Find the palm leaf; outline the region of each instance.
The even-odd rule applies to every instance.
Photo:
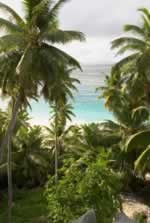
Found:
[[[55,20],[57,18],[58,14],[59,11],[62,6],[69,1],[71,0],[59,0],[53,7],[50,12],[48,18],[49,16],[49,20],[50,22]]]
[[[31,22],[33,10],[35,6],[38,6],[36,5],[40,4],[41,0],[22,0],[23,5],[24,7],[23,8],[25,12],[27,21]]]
[[[85,38],[83,34],[83,33],[75,31],[69,31],[59,30],[55,30],[57,31],[45,33],[43,37],[44,39],[53,43],[60,43],[64,44],[70,42],[74,40],[84,41],[85,39]]]
[[[79,62],[69,55],[63,51],[59,49],[58,48],[47,44],[43,44],[42,48],[46,50],[49,54],[51,59],[53,57],[54,59],[54,57],[61,62],[61,61],[66,64],[68,64],[75,67],[80,69],[81,71],[82,69],[79,63]]]
[[[129,32],[131,31],[132,32],[135,34],[138,34],[142,36],[142,38],[145,34],[143,29],[142,28],[135,25],[132,25],[128,24],[124,26],[124,31]]]
[[[132,115],[133,119],[134,118],[138,115],[143,117],[144,116],[145,118],[145,115],[147,120],[149,116],[149,108],[148,108],[145,106],[141,106],[137,107],[137,108],[133,110]]]
[[[137,10],[143,13],[145,17],[149,24],[150,22],[150,13],[148,9],[146,8],[140,8]]]
[[[48,11],[50,0],[42,0],[44,1],[40,1],[39,4],[35,5],[32,11],[32,15],[34,16],[38,16],[47,10]]]
[[[47,25],[47,20],[44,19],[47,18],[49,10],[49,6],[51,1],[49,0],[42,0],[44,1],[40,1],[40,3],[34,6],[33,10],[32,11],[32,22],[33,24],[38,26],[39,28],[39,21],[40,23],[40,29],[44,27],[41,27],[45,25],[44,23],[46,22]]]
[[[133,51],[137,52],[140,51],[144,51],[145,50],[145,46],[144,45],[136,44],[129,44],[125,46],[120,49],[117,53],[117,55],[121,55],[130,50],[133,52]]]
[[[133,135],[128,139],[125,148],[126,146],[126,151],[131,151],[133,149],[147,147],[150,143],[150,130],[147,130],[140,132]]]
[[[19,49],[23,48],[24,44],[24,41],[21,34],[15,33],[17,34],[10,34],[0,37],[0,52],[6,51],[17,50],[19,47]]]
[[[3,29],[7,32],[11,32],[9,33],[16,32],[21,32],[24,31],[20,28],[21,27],[17,25],[12,23],[12,22],[9,21],[5,19],[1,18],[0,19],[0,29]]]
[[[10,19],[13,19],[17,25],[21,25],[22,26],[23,25],[24,27],[25,24],[23,20],[17,12],[12,9],[12,8],[5,4],[1,2],[0,3],[0,9],[1,9],[6,12],[8,12],[11,16],[12,18]]]
[[[142,171],[143,173],[145,169],[148,168],[150,169],[150,146],[148,146],[147,149],[144,150],[144,151],[138,158],[135,162],[135,169],[136,173],[137,171],[142,169]]]
[[[144,41],[137,38],[131,37],[123,37],[116,39],[113,41],[112,42],[112,49],[117,48],[122,46],[131,44],[134,45],[139,45],[145,47],[146,47],[146,43]]]
[[[111,72],[114,73],[121,69],[121,68],[132,61],[136,61],[138,59],[139,55],[139,53],[135,53],[122,59],[113,66]]]
[[[100,122],[100,127],[103,127],[104,130],[107,130],[116,131],[120,129],[120,125],[119,124],[114,122],[115,121],[107,120],[105,121],[101,123]]]

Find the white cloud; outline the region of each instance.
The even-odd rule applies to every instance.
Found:
[[[139,7],[146,7],[150,8],[150,2],[146,0],[128,0],[124,1],[120,0],[107,0],[103,1],[97,0],[72,0],[64,6],[61,11],[60,15],[61,27],[66,29],[70,29],[79,30],[83,32],[87,35],[87,43],[73,43],[62,48],[78,59],[83,63],[102,63],[114,61],[113,53],[110,49],[110,41],[122,33],[122,26],[127,23],[134,23],[139,22],[139,18],[140,14],[136,12]],[[21,13],[22,13],[21,1],[15,0],[1,0],[5,3],[8,4]]]
[[[88,64],[113,63],[114,61],[114,51],[113,53],[110,49],[111,44],[110,43],[112,39],[108,37],[104,38],[92,37],[91,38],[87,38],[86,42],[78,43],[80,42],[74,42],[70,44],[68,44],[64,46],[60,46],[60,48],[64,50],[71,55],[76,58],[81,62],[79,63]]]

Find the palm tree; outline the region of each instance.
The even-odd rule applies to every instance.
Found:
[[[13,154],[14,162],[17,167],[14,172],[15,178],[16,176],[16,181],[17,185],[23,186],[25,184],[24,183],[28,186],[42,185],[45,181],[48,175],[48,174],[50,167],[51,155],[50,153],[45,146],[43,142],[44,138],[44,136],[42,133],[42,129],[40,126],[36,126],[30,127],[30,126],[27,128],[22,128],[17,134],[15,138],[15,151]]]
[[[142,12],[142,22],[141,26],[133,25],[128,24],[124,26],[124,31],[133,33],[135,35],[127,37],[129,36],[122,37],[115,39],[112,43],[112,49],[119,49],[117,52],[117,54],[123,54],[126,52],[132,51],[134,53],[132,53],[128,56],[122,59],[117,63],[116,62],[115,68],[121,68],[125,65],[129,63],[132,63],[137,62],[137,58],[138,59],[149,49],[150,45],[149,46],[150,30],[149,31],[150,23],[150,13],[146,8],[142,8],[138,10],[141,12]],[[134,36],[136,35],[137,37]]]
[[[99,99],[104,98],[105,100],[105,107],[109,109],[112,112],[118,123],[113,123],[120,126],[118,129],[122,130],[126,136],[136,132],[140,129],[146,128],[145,123],[149,117],[149,109],[145,106],[143,98],[139,97],[137,97],[138,93],[135,96],[131,94],[131,90],[127,87],[126,80],[124,81],[118,74],[117,78],[111,73],[109,77],[106,77],[106,79],[105,86],[97,88],[97,90],[101,92],[100,93]],[[112,121],[111,123],[108,124],[112,124]]]
[[[150,155],[150,137],[149,139],[150,132],[150,128],[146,129],[148,130],[141,131],[137,133],[130,136],[127,141],[125,147],[126,151],[130,154],[132,151],[132,150],[137,152],[138,155],[134,161],[134,168],[135,172],[139,173],[143,175],[144,175],[150,171],[150,161],[149,163]]]
[[[14,141],[10,142],[9,141],[7,153],[6,151],[5,154],[7,154],[7,155],[0,166],[0,168],[4,174],[5,173],[7,172],[8,178],[8,208],[9,206],[8,213],[8,222],[12,221],[11,220],[11,211],[13,195],[12,180],[12,170],[14,169],[15,163],[16,162],[12,162],[12,154],[15,152],[13,151],[14,145]],[[29,124],[28,123],[29,119],[28,114],[26,111],[22,111],[20,112],[19,112],[17,117],[16,124],[14,131],[14,134],[17,134],[19,129],[25,129],[27,128]],[[8,126],[9,120],[10,122],[11,110],[9,105],[6,112],[2,112],[2,110],[0,114],[1,132],[1,140]]]
[[[52,105],[54,122],[55,134],[55,182],[57,182],[58,178],[58,146],[59,148],[58,142],[58,138],[60,138],[65,130],[67,120],[71,121],[71,116],[75,116],[74,115],[72,111],[72,106],[67,102],[69,97],[70,98],[73,99],[73,90],[77,90],[75,84],[73,83],[79,83],[79,81],[78,80],[71,77],[70,76],[71,71],[72,73],[72,69],[66,69],[66,68],[62,70],[61,77],[57,79],[55,85],[53,85],[53,89],[50,93],[50,101],[53,102],[53,107]]]
[[[112,74],[115,76],[119,72],[130,91],[135,97],[135,88],[136,90],[137,99],[139,97],[145,98],[149,105],[150,99],[150,90],[149,71],[150,67],[149,63],[150,53],[150,13],[146,8],[142,8],[138,10],[143,13],[142,14],[142,23],[140,26],[134,25],[125,25],[124,27],[124,31],[133,33],[135,35],[131,36],[132,35],[128,36],[122,37],[115,39],[112,43],[112,49],[118,49],[117,54],[122,55],[125,53],[128,53],[128,55],[115,64],[112,68]]]
[[[66,125],[67,121],[71,121],[71,117],[75,115],[74,114],[72,111],[73,107],[69,104],[61,104],[61,108],[59,103],[57,108],[55,105],[51,106],[52,110],[51,126],[50,127],[46,127],[46,132],[47,132],[46,136],[45,145],[51,150],[54,155],[55,153],[55,183],[57,183],[58,179],[58,161],[61,154],[63,154],[63,153],[65,149],[64,140],[69,131],[70,127],[67,127],[66,129]]]
[[[5,29],[5,33],[0,39],[0,62],[4,61],[1,70],[1,84],[2,92],[9,95],[15,99],[12,108],[12,116],[3,140],[0,151],[0,164],[2,161],[4,148],[11,140],[12,134],[15,127],[17,115],[19,110],[22,106],[28,106],[30,98],[37,98],[39,95],[39,86],[42,86],[42,91],[48,89],[55,79],[55,73],[59,70],[60,64],[69,64],[74,66],[80,68],[79,63],[73,58],[53,45],[56,43],[66,43],[75,40],[84,40],[84,37],[82,33],[74,31],[64,31],[59,29],[58,22],[58,13],[61,6],[68,0],[59,0],[54,5],[52,0],[39,0],[35,1],[27,0],[22,1],[25,13],[25,18],[21,18],[18,13],[8,6],[3,3],[0,3],[0,8],[11,16],[8,19],[0,18],[0,28]],[[6,67],[12,62],[13,68],[9,74],[10,67]],[[7,68],[5,71],[4,67]]]
[[[76,83],[80,83],[79,80],[75,79],[76,78],[71,77],[71,75],[75,68],[69,67],[65,65],[61,65],[60,69],[59,69],[58,73],[56,73],[55,83],[48,89],[43,88],[43,94],[50,104],[52,108],[53,115],[52,118],[54,118],[55,139],[55,182],[57,182],[58,176],[57,171],[58,173],[58,147],[59,147],[58,143],[58,139],[63,133],[65,129],[67,120],[71,121],[71,116],[73,116],[72,107],[69,103],[68,105],[68,98],[73,99],[73,91],[76,90],[77,92]]]
[[[68,63],[80,68],[80,66],[77,61],[67,54],[55,47],[53,44],[58,43],[64,43],[69,42],[73,40],[84,40],[84,37],[82,33],[73,31],[63,31],[58,28],[58,12],[61,7],[68,0],[60,0],[54,5],[51,0],[47,1],[43,1],[39,0],[33,3],[31,0],[25,0],[23,2],[25,14],[25,19],[22,19],[13,9],[6,5],[0,2],[0,8],[8,12],[11,16],[11,20],[0,18],[0,27],[5,29],[8,32],[0,38],[0,52],[4,54],[1,55],[4,64],[8,63],[8,56],[10,61],[14,61],[14,54],[16,54],[17,58],[15,62],[13,80],[14,86],[11,81],[11,85],[13,85],[15,101],[14,103],[11,122],[10,123],[1,147],[1,153],[3,148],[7,143],[8,138],[11,136],[15,125],[16,116],[19,109],[23,102],[28,102],[28,98],[35,97],[38,95],[37,90],[37,86],[42,85],[44,89],[48,88],[50,83],[52,84],[55,78],[55,74],[59,67],[58,64],[64,63]],[[3,81],[2,86],[3,91],[8,92],[10,75],[9,74],[5,75],[4,68],[1,72]],[[17,82],[15,86],[15,83],[15,77],[17,77]],[[4,61],[6,56],[6,62]]]

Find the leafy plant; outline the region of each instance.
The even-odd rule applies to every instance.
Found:
[[[119,194],[121,186],[120,183],[120,176],[108,167],[108,160],[106,159],[107,155],[103,152],[96,160],[92,162],[91,158],[85,157],[81,158],[72,164],[69,169],[67,168],[62,170],[64,174],[62,177],[54,187],[53,182],[54,178],[50,178],[47,187],[46,194],[48,202],[49,217],[50,221],[54,223],[58,223],[62,222],[67,223],[77,218],[89,209],[93,208],[95,210],[97,217],[97,222],[106,223],[111,223],[116,212],[119,207]]]

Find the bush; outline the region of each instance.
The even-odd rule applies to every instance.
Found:
[[[120,205],[119,198],[119,194],[121,186],[120,181],[120,175],[115,173],[109,168],[106,160],[100,157],[94,162],[90,163],[90,160],[84,159],[84,158],[77,161],[67,170],[64,175],[59,181],[57,185],[58,186],[54,185],[53,178],[49,179],[47,186],[46,195],[48,200],[48,204],[49,216],[50,222],[57,223],[67,223],[77,218],[83,214],[89,209],[94,209],[96,213],[97,218],[97,222],[104,223],[112,223],[114,217],[116,212]]]

